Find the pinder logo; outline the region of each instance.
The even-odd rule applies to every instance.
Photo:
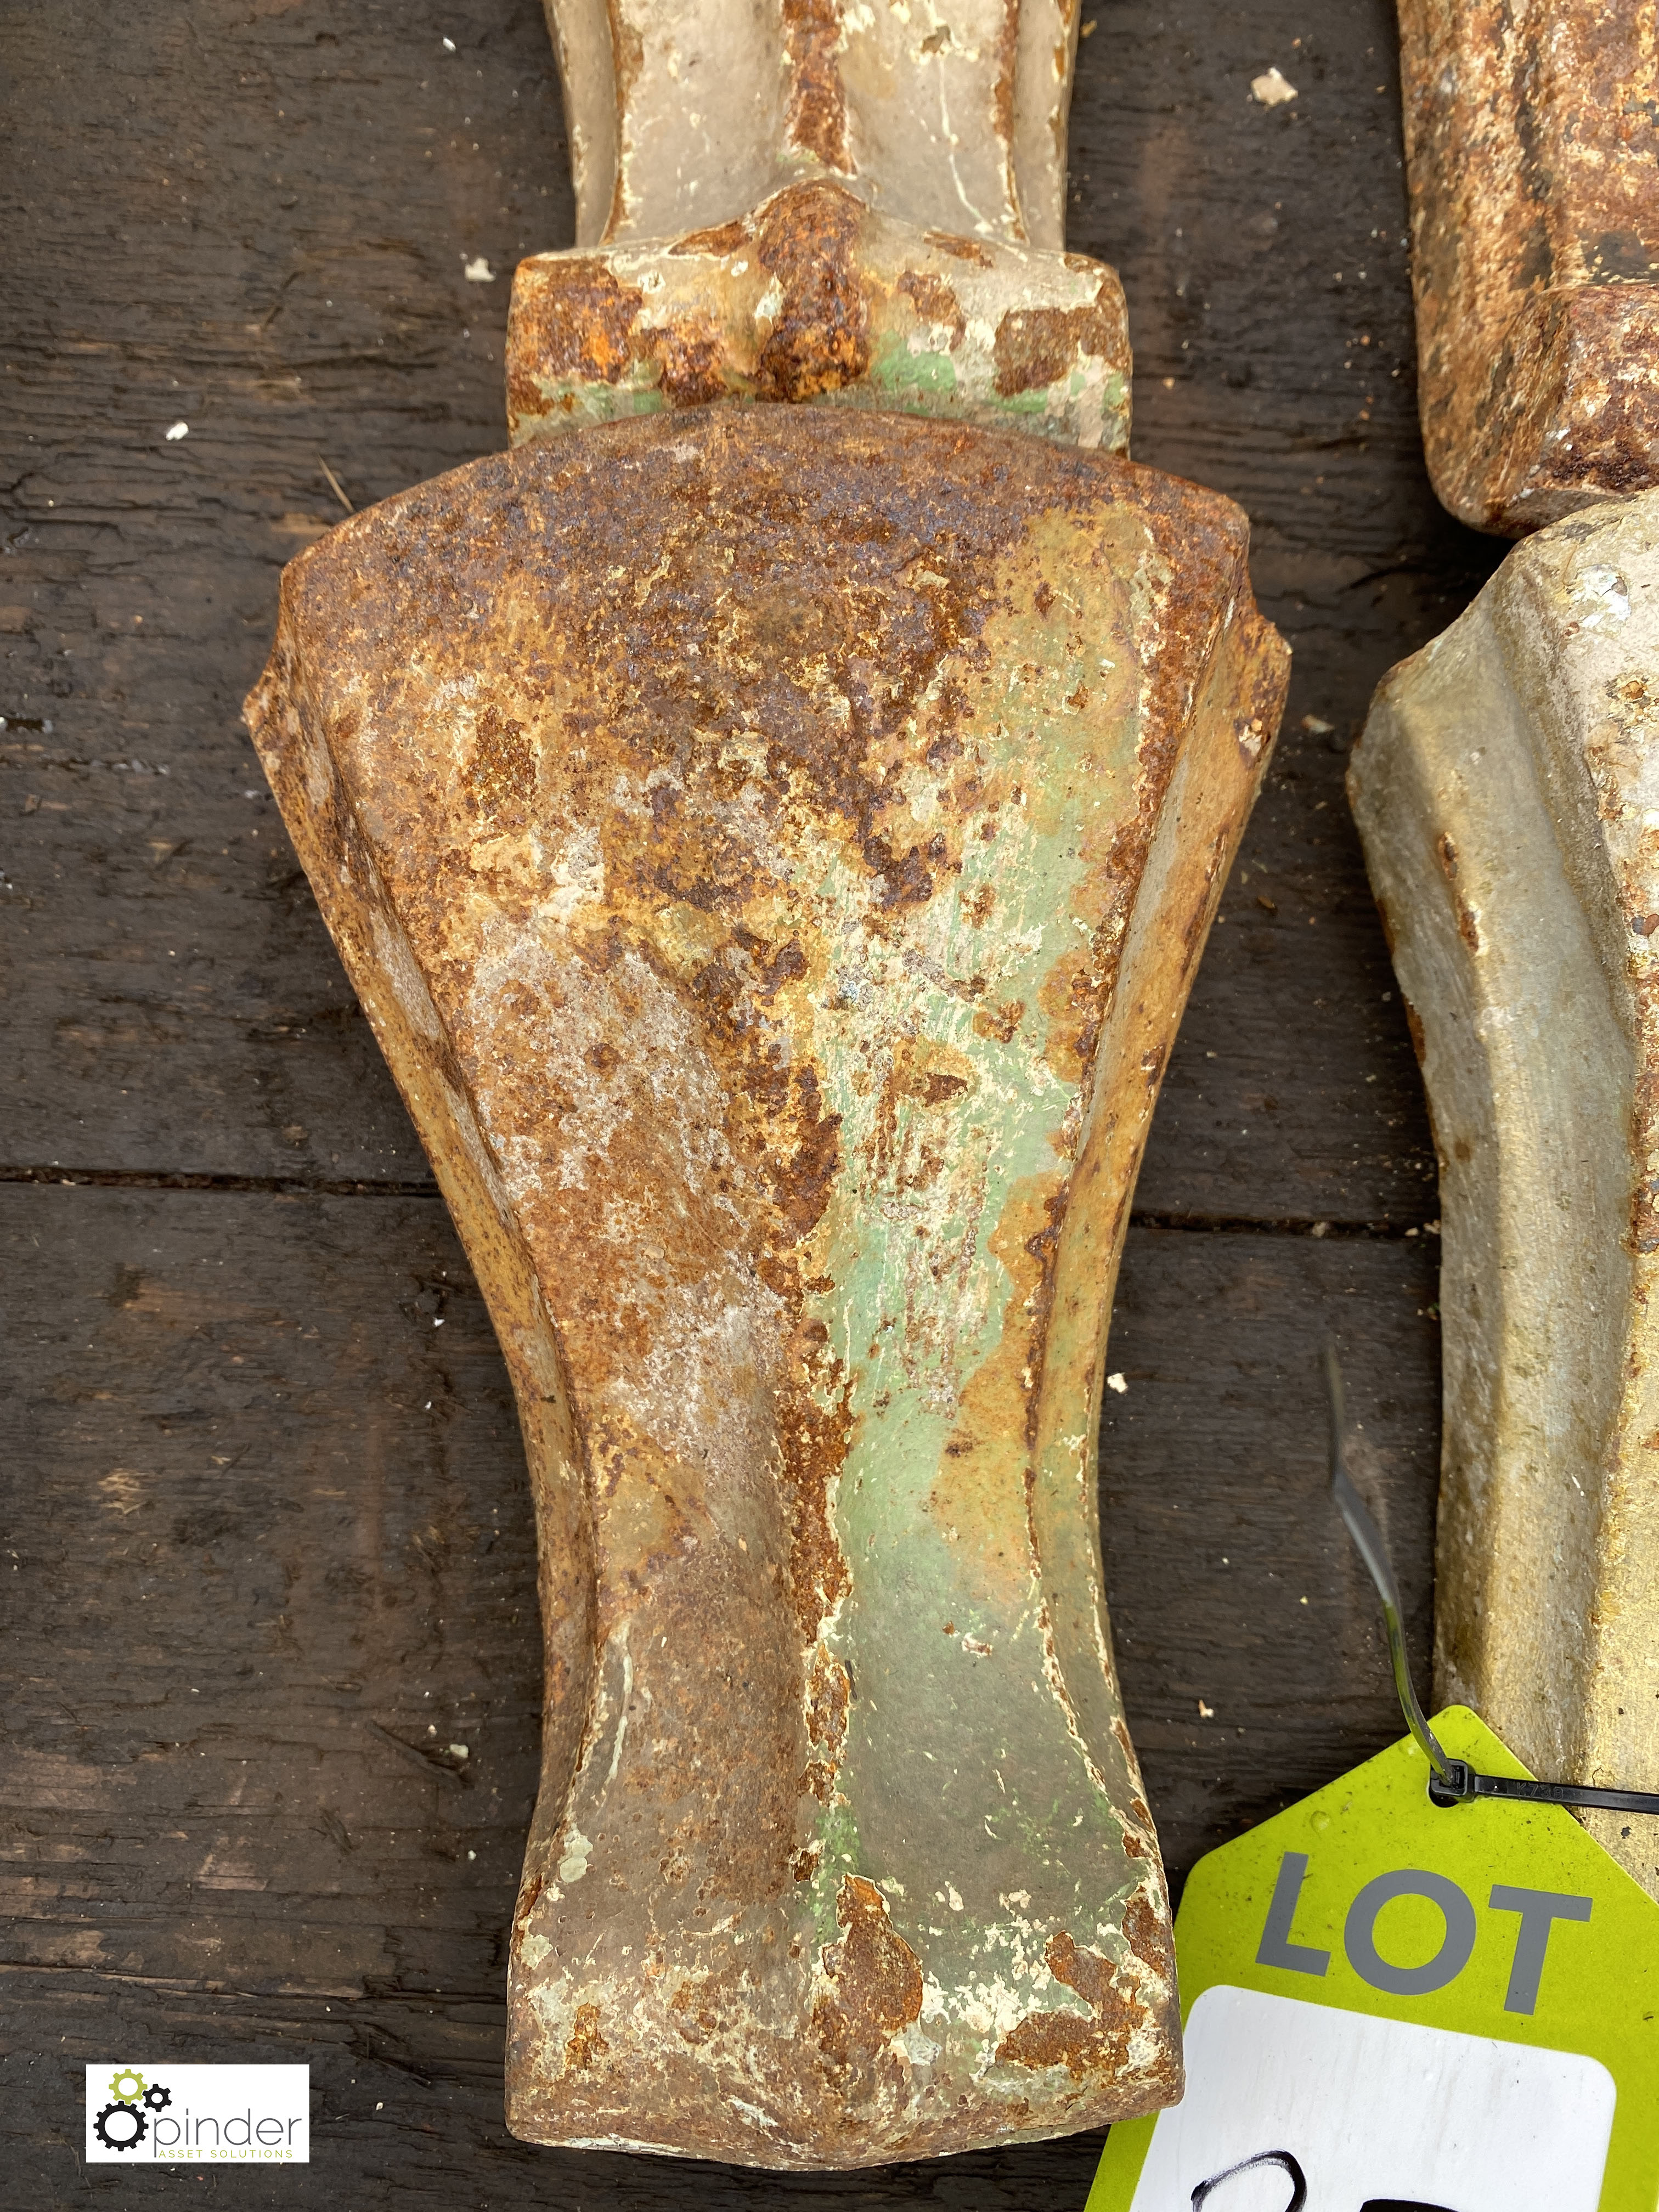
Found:
[[[86,2155],[88,2162],[308,2163],[309,2068],[298,2065],[222,2065],[145,2066],[100,2064],[86,2068],[87,2130]]]

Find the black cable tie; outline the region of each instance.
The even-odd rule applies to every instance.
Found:
[[[1437,1805],[1450,1806],[1476,1798],[1494,1798],[1511,1801],[1659,1815],[1659,1793],[1489,1775],[1477,1771],[1462,1760],[1449,1759],[1445,1777],[1434,1776],[1429,1783],[1429,1796]]]
[[[1343,1448],[1346,1424],[1342,1379],[1334,1345],[1327,1340],[1324,1358],[1330,1413],[1331,1492],[1350,1535],[1375,1584],[1382,1603],[1396,1692],[1408,1729],[1431,1765],[1428,1794],[1437,1806],[1449,1807],[1484,1798],[1659,1816],[1659,1793],[1489,1775],[1475,1771],[1467,1761],[1449,1758],[1435,1737],[1423,1713],[1411,1680],[1396,1582],[1384,1539],[1346,1472]]]

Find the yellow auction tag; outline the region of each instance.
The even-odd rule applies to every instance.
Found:
[[[1410,1738],[1200,1862],[1188,1880],[1176,1923],[1188,2083],[1181,2105],[1111,2130],[1086,2212],[1655,2212],[1659,2202],[1659,1907],[1560,1807],[1483,1800],[1440,1808],[1429,1799],[1425,1756]],[[1494,1775],[1527,1772],[1472,1711],[1452,1707],[1433,1723],[1445,1752]]]

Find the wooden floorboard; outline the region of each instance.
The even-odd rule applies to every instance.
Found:
[[[237,715],[269,644],[280,565],[342,513],[323,464],[361,505],[500,446],[507,276],[520,252],[568,242],[572,216],[556,81],[535,0],[5,0],[0,410],[0,913],[5,950],[0,1158],[3,1386],[0,2021],[8,2205],[49,2208],[188,2191],[193,2202],[623,2208],[768,2203],[1036,2209],[1083,2201],[1095,2140],[846,2177],[794,2178],[524,2148],[501,2126],[501,1949],[534,1781],[538,1675],[532,1523],[510,1396],[476,1287],[275,815]],[[1382,0],[1087,8],[1073,131],[1071,243],[1120,267],[1132,307],[1138,458],[1228,491],[1252,514],[1257,591],[1297,653],[1286,730],[1203,967],[1158,1110],[1117,1301],[1103,1464],[1110,1603],[1128,1711],[1172,1869],[1387,1741],[1396,1730],[1372,1606],[1323,1504],[1317,1346],[1338,1337],[1422,1656],[1428,1647],[1437,1408],[1434,1162],[1419,1082],[1340,787],[1345,754],[1376,678],[1455,614],[1502,550],[1448,521],[1425,486],[1417,434],[1392,9]],[[316,2162],[285,2177],[82,2172],[78,2068],[118,2041],[179,2058],[308,2058],[319,2091]],[[1247,88],[1271,63],[1299,92],[1270,112]]]

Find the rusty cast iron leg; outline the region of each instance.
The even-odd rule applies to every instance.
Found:
[[[1164,1877],[1116,1695],[1102,1598],[1094,1454],[1105,1327],[1130,1190],[1173,1028],[1279,718],[1285,655],[1249,599],[1243,519],[1224,502],[1125,464],[1129,355],[1116,276],[1061,250],[1065,119],[1077,25],[1072,0],[872,10],[835,0],[562,1],[550,10],[568,96],[582,244],[520,269],[508,342],[508,405],[518,449],[358,517],[288,571],[278,645],[250,715],[296,844],[434,1163],[493,1310],[520,1401],[541,1528],[547,1680],[544,1775],[512,1950],[509,2124],[530,2139],[832,2167],[1043,2136],[1152,2108],[1179,2093],[1178,2021]]]
[[[1659,484],[1659,4],[1643,0],[1399,0],[1423,422],[1430,470],[1439,495],[1455,514],[1480,528],[1517,535],[1588,505]]]
[[[1466,615],[1382,685],[1350,771],[1352,802],[1424,1063],[1442,1176],[1445,1420],[1437,1589],[1438,1695],[1474,1705],[1534,1770],[1591,1784],[1659,1788],[1659,1391],[1653,1311],[1659,1270],[1659,492],[1548,529],[1516,549]],[[1658,1891],[1651,1838],[1612,1814],[1589,1823],[1638,1878]]]
[[[1285,655],[1249,599],[1243,518],[1222,500],[1106,457],[974,428],[837,410],[720,407],[600,428],[481,462],[354,519],[286,572],[279,641],[251,717],[286,820],[435,1165],[491,1305],[519,1395],[541,1521],[548,1672],[544,1771],[513,1952],[508,2113],[521,2136],[786,2166],[848,2166],[1046,2136],[1152,2108],[1179,2091],[1178,2018],[1163,1876],[1115,1689],[1100,1589],[1095,1444],[1106,1323],[1130,1194],[1165,1054],[1280,709]]]

